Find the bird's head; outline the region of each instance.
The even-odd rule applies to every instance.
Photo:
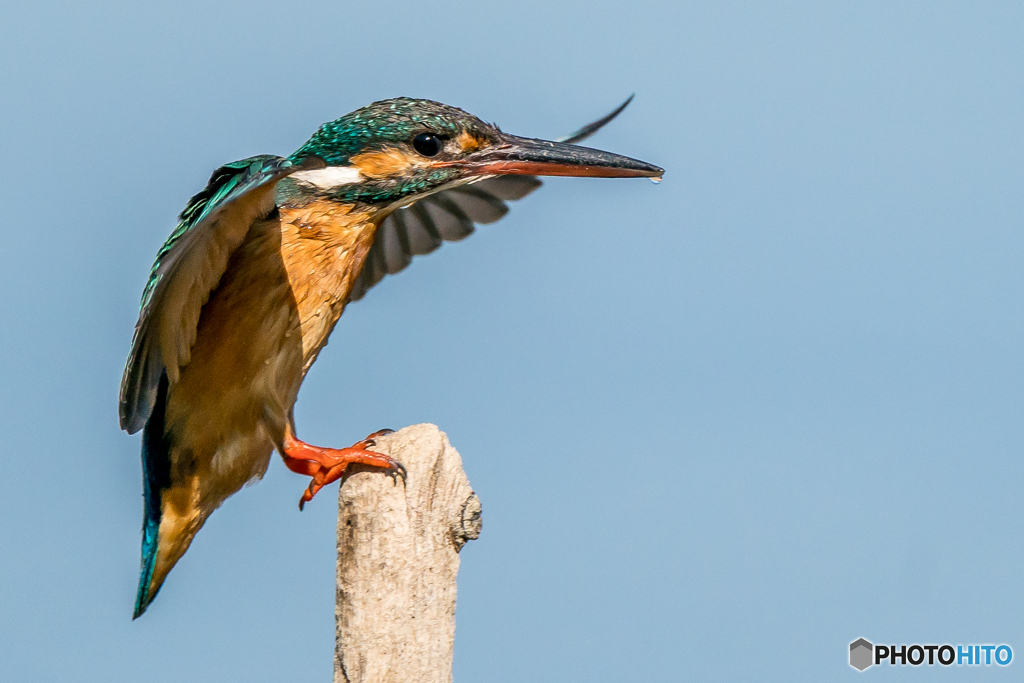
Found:
[[[460,109],[429,100],[398,98],[376,102],[324,125],[290,159],[309,169],[295,174],[292,178],[316,187],[318,192],[340,201],[357,202],[388,207],[401,205],[433,192],[486,177],[507,174],[593,177],[660,177],[664,170],[636,159],[562,142],[556,142],[512,136]]]

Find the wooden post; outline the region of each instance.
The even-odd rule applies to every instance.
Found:
[[[458,453],[450,444],[446,435],[433,425],[422,423],[376,439],[374,450],[396,457],[407,469],[406,481],[355,467],[343,482],[339,493],[335,683],[450,683],[455,629],[456,580],[459,564],[459,551],[467,540],[478,538],[481,528],[481,506],[467,479]]]

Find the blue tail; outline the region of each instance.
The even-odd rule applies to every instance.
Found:
[[[161,492],[170,486],[170,472],[169,441],[165,434],[165,413],[168,383],[165,372],[159,382],[156,401],[143,433],[141,454],[144,483],[144,514],[140,577],[133,618],[137,618],[143,614],[158,592],[159,585],[150,593],[150,588],[156,560],[161,516]]]

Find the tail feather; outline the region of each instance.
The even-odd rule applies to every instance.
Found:
[[[159,591],[159,584],[152,586],[158,548],[162,503],[162,492],[170,487],[170,444],[165,432],[165,413],[168,385],[168,379],[165,372],[160,379],[155,406],[145,426],[142,442],[142,464],[144,483],[144,514],[140,577],[133,619],[141,616]]]

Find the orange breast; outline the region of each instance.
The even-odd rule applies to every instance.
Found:
[[[301,208],[281,208],[281,251],[286,272],[296,304],[303,349],[303,374],[307,371],[328,338],[342,311],[371,246],[376,226],[369,213],[353,210],[348,206],[320,200]]]

